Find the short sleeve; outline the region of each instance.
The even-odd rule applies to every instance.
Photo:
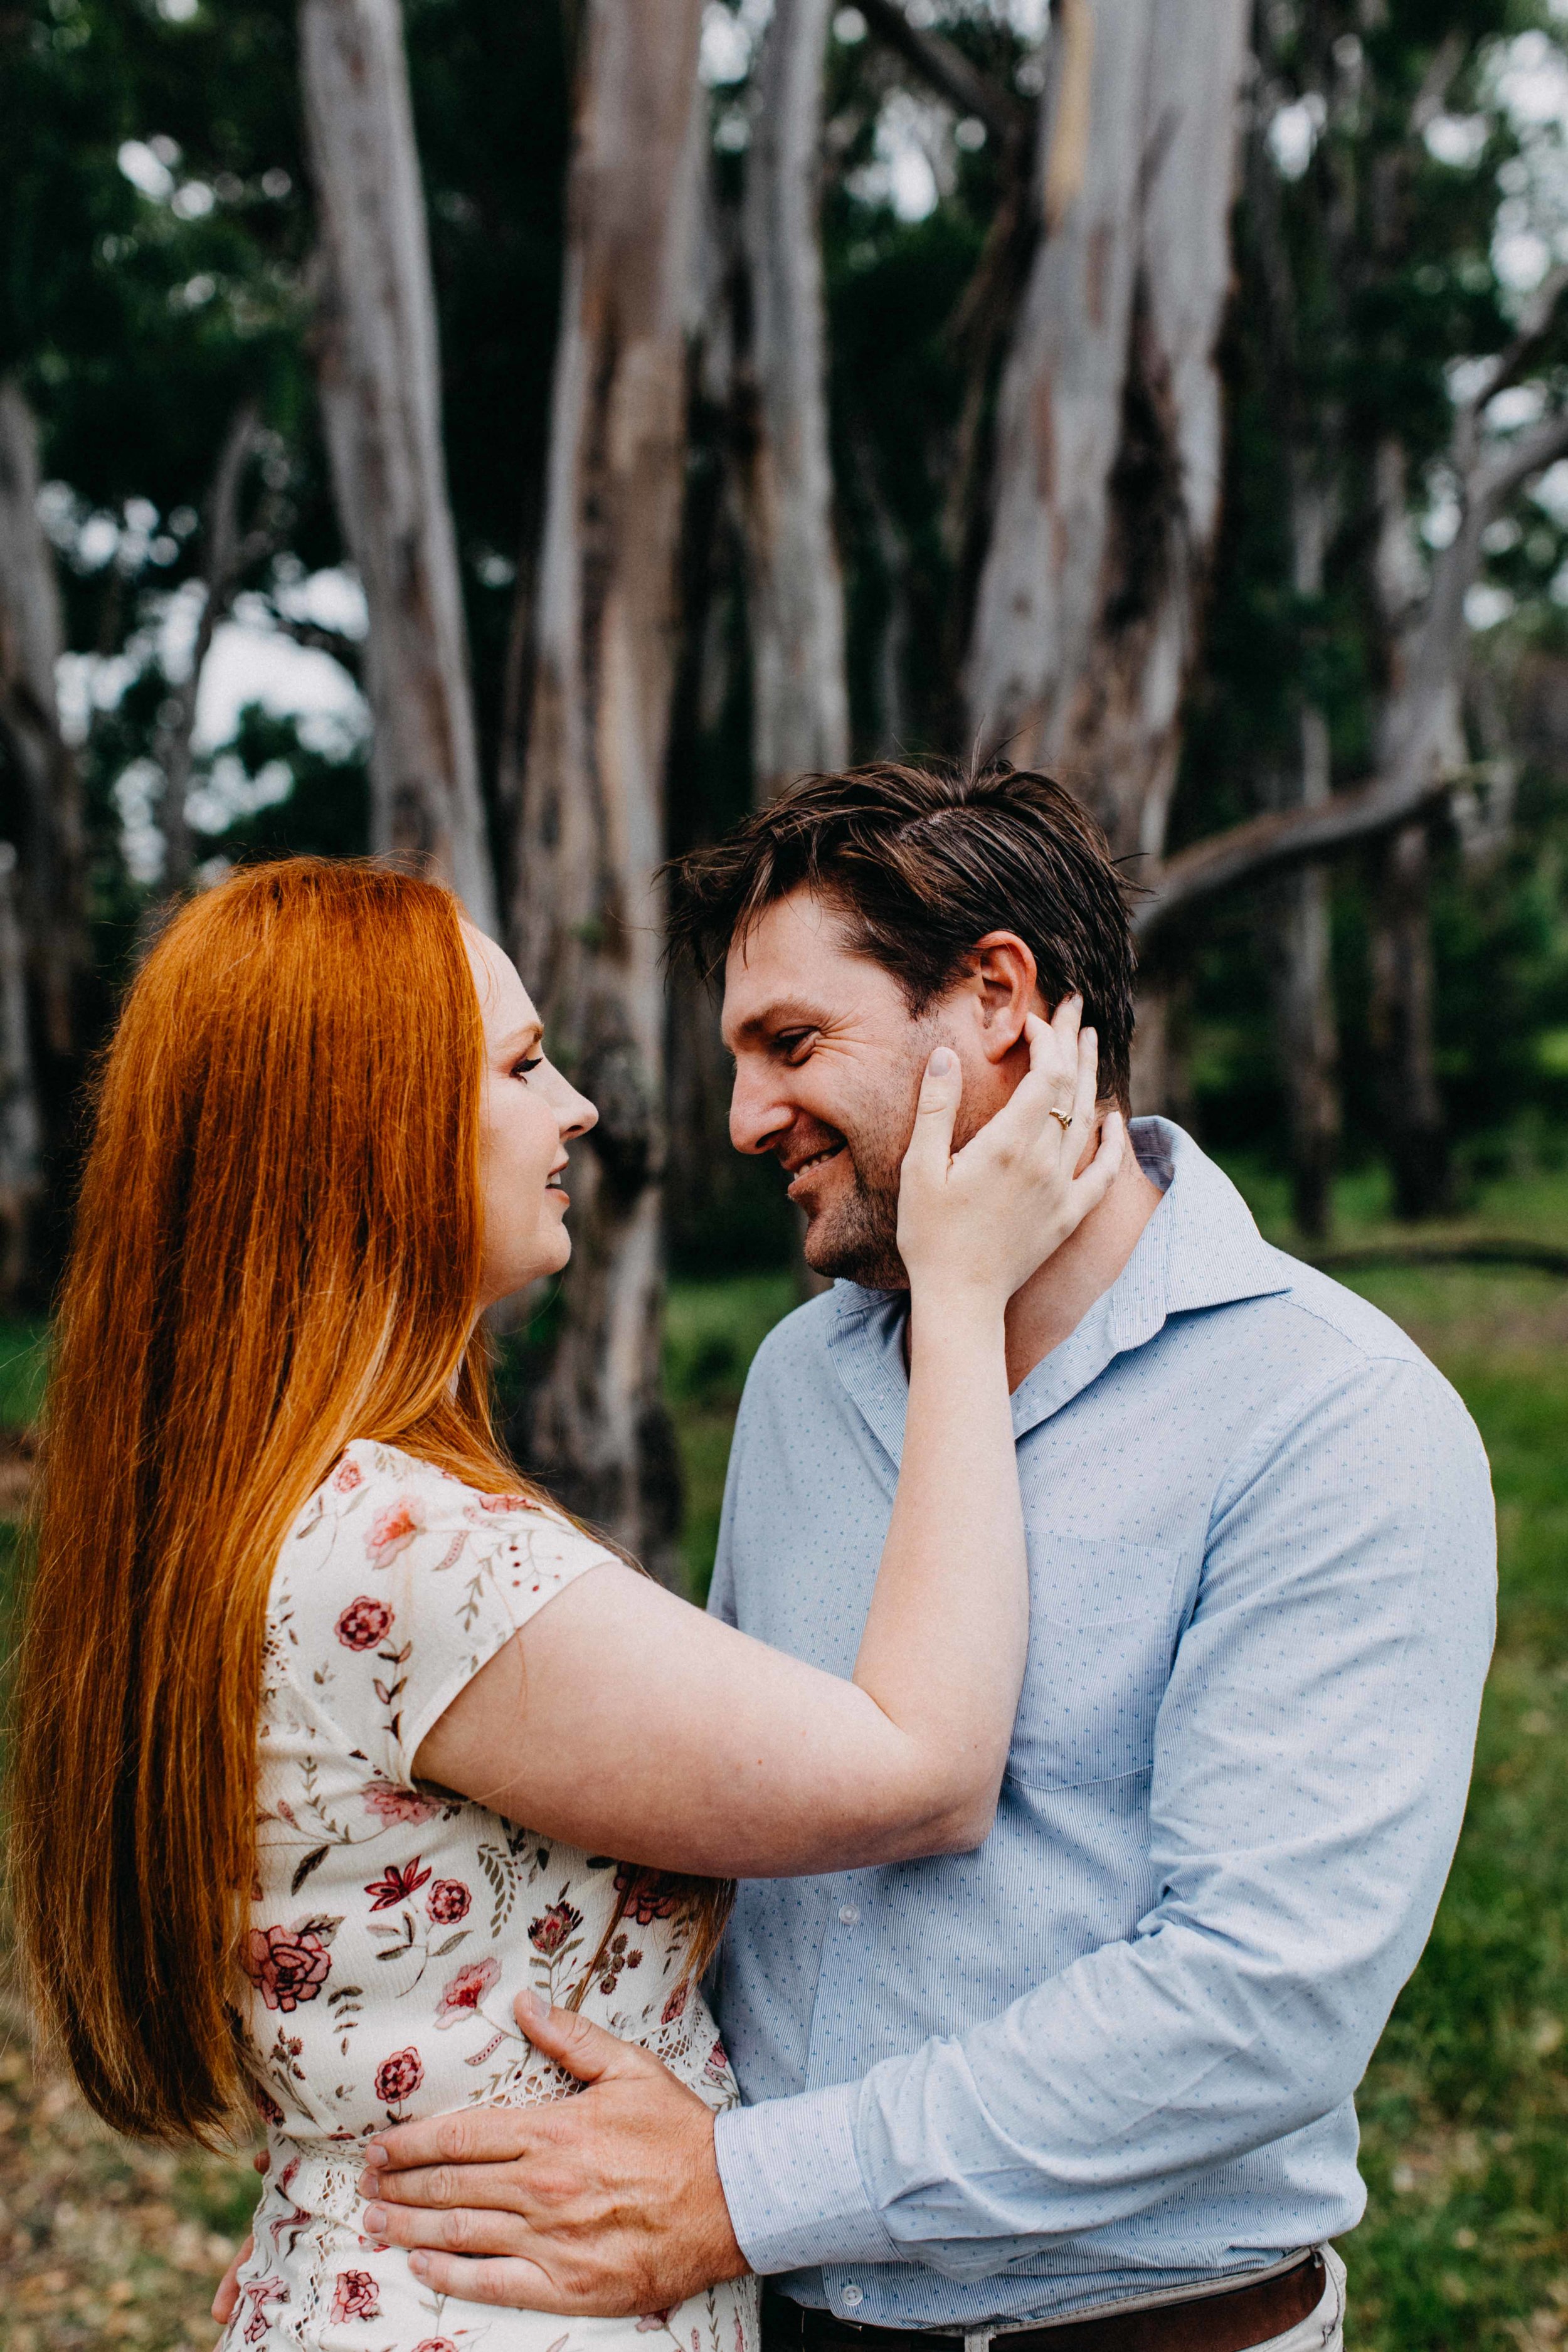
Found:
[[[467,1684],[536,1612],[579,1575],[616,1557],[563,1517],[521,1496],[484,1495],[395,1447],[356,1440],[300,1515],[284,1546],[273,1591],[270,1633],[285,1672],[347,1748],[399,1787],[412,1787],[414,1758],[427,1733]]]

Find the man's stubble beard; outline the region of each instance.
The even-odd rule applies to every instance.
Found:
[[[938,1040],[922,1032],[910,1056],[907,1089],[896,1105],[892,1100],[872,1104],[852,1135],[842,1129],[852,1181],[848,1195],[811,1221],[804,1248],[807,1265],[817,1274],[883,1290],[908,1289],[909,1277],[898,1248],[897,1231],[900,1174],[913,1124],[915,1101],[931,1045]],[[967,1138],[962,1118],[954,1137],[955,1150]]]

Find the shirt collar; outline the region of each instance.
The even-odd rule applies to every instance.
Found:
[[[1171,1316],[1287,1291],[1294,1279],[1290,1260],[1264,1242],[1237,1187],[1183,1129],[1163,1118],[1132,1120],[1130,1132],[1142,1166],[1164,1194],[1117,1281],[1093,1304],[1075,1330],[1026,1378],[1013,1396],[1014,1435],[1020,1438],[1081,1392],[1118,1355],[1147,1343]],[[835,1288],[836,1319],[827,1339],[839,1380],[894,1465],[900,1460],[908,1393],[901,1343],[905,1297],[839,1280]]]

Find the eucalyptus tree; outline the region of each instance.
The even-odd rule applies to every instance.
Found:
[[[662,1261],[660,1181],[665,1154],[661,913],[655,877],[665,849],[665,766],[678,641],[677,570],[687,438],[688,371],[708,112],[697,77],[701,0],[592,0],[583,19],[533,658],[532,710],[509,921],[521,968],[542,1009],[559,1063],[598,1106],[598,1126],[576,1156],[574,1259],[565,1280],[563,1329],[532,1408],[531,1461],[572,1505],[614,1530],[655,1571],[673,1576],[679,1486],[660,1388]]]

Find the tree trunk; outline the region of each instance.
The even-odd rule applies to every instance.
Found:
[[[833,482],[828,444],[823,282],[818,226],[825,46],[832,0],[776,0],[757,73],[742,219],[751,331],[738,381],[748,562],[748,614],[752,665],[753,785],[759,802],[771,797],[800,772],[842,768],[849,750],[843,582],[833,527]]]
[[[599,1106],[600,1125],[574,1156],[574,1261],[565,1283],[565,1328],[531,1414],[531,1462],[571,1507],[607,1528],[668,1580],[675,1581],[679,1478],[659,1383],[660,1182],[664,1165],[662,908],[654,877],[665,844],[665,771],[677,638],[676,583],[687,425],[687,357],[700,173],[706,160],[706,95],[696,80],[701,0],[589,0],[582,44],[538,616],[535,681],[512,925],[521,967],[542,1010],[560,1064]]]
[[[1041,121],[1045,224],[1000,390],[990,543],[982,574],[965,679],[973,732],[1018,761],[1058,767],[1100,817],[1119,852],[1161,853],[1178,750],[1180,701],[1195,651],[1204,583],[1217,514],[1221,449],[1220,389],[1213,358],[1229,280],[1229,214],[1235,166],[1237,93],[1245,50],[1245,0],[1067,0],[1050,46]]]
[[[1371,1030],[1386,1149],[1394,1179],[1395,1214],[1409,1221],[1439,1214],[1451,1203],[1451,1174],[1445,1113],[1437,1080],[1435,1034],[1435,977],[1430,932],[1430,850],[1426,825],[1416,823],[1391,835],[1381,851],[1373,915]],[[1397,767],[1415,756],[1413,745],[1449,774],[1463,768],[1466,753],[1460,712],[1465,646],[1462,635],[1440,672],[1424,656],[1431,595],[1410,520],[1405,453],[1398,442],[1387,438],[1377,450],[1375,467],[1379,531],[1373,563],[1373,586],[1389,644],[1389,687],[1382,718],[1380,748],[1385,766]]]
[[[193,740],[202,672],[218,624],[226,616],[247,562],[274,543],[266,531],[249,544],[240,535],[240,506],[246,468],[260,440],[259,415],[253,402],[245,402],[236,413],[225,438],[205,509],[200,574],[205,594],[187,677],[166,697],[166,713],[158,729],[157,755],[165,780],[161,821],[164,840],[163,896],[168,899],[188,889],[195,851],[186,812],[193,765]]]
[[[1415,824],[1394,835],[1382,853],[1372,948],[1371,1042],[1378,1073],[1384,1142],[1393,1172],[1395,1216],[1409,1222],[1443,1213],[1452,1206],[1452,1179],[1445,1114],[1436,1075],[1435,1045],[1435,975],[1429,917],[1430,850],[1425,827]]]
[[[8,1305],[42,1303],[52,1285],[54,1235],[41,1233],[37,1214],[46,1160],[57,1171],[63,1199],[83,1060],[93,1030],[97,999],[88,931],[84,814],[77,764],[59,730],[55,671],[65,644],[54,558],[38,519],[39,467],[36,420],[17,383],[0,381],[0,790],[5,865],[0,903],[0,1297]]]
[[[439,356],[426,217],[398,0],[301,0],[300,45],[307,132],[321,231],[320,299],[315,341],[323,419],[341,528],[364,586],[370,623],[365,667],[374,732],[370,757],[374,845],[409,853],[456,887],[476,924],[497,929],[496,898],[479,786],[461,584],[441,438]]]
[[[1342,1119],[1338,1081],[1338,1033],[1332,979],[1329,877],[1321,866],[1311,866],[1278,878],[1262,891],[1262,914],[1271,945],[1277,1048],[1286,1100],[1294,1223],[1302,1234],[1318,1241],[1329,1234]],[[1291,501],[1292,585],[1299,599],[1321,597],[1333,500],[1318,465],[1296,452]],[[1331,749],[1328,724],[1321,709],[1307,702],[1300,712],[1300,762],[1277,800],[1283,806],[1321,807],[1331,795]]]
[[[55,670],[66,645],[54,559],[37,515],[39,472],[37,424],[18,385],[0,381],[0,761],[9,772],[17,798],[11,824],[20,859],[16,894],[37,1007],[38,1039],[47,1054],[73,1064],[86,1045],[84,993],[90,982],[91,961],[87,933],[85,819],[76,762],[58,729]]]

